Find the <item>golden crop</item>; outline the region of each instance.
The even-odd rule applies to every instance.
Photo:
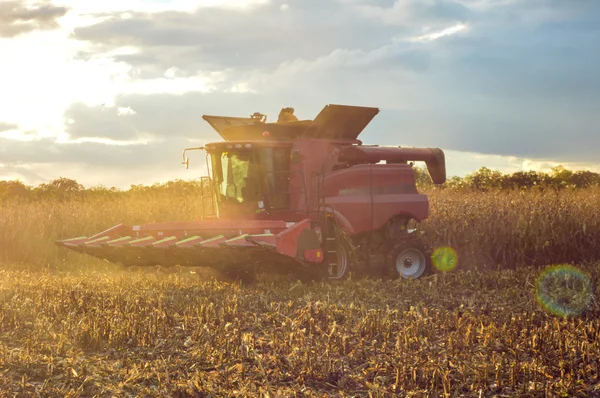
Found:
[[[110,194],[64,200],[41,199],[34,202],[14,202],[0,203],[0,262],[23,263],[35,266],[78,265],[87,260],[76,254],[67,253],[55,246],[53,241],[78,236],[91,236],[120,223],[132,225],[164,221],[186,221],[200,219],[202,212],[202,203],[193,195],[181,195],[177,192],[162,194],[139,192],[118,195]]]
[[[474,192],[447,190],[435,190],[428,192],[431,208],[430,217],[420,226],[432,247],[449,246],[458,252],[459,269],[474,268],[508,269],[520,266],[543,265],[564,262],[585,262],[600,259],[600,188],[539,192],[535,190]],[[166,191],[162,192],[133,192],[99,195],[63,200],[41,199],[35,202],[0,202],[0,262],[21,263],[37,266],[54,266],[61,264],[79,266],[84,259],[80,255],[68,253],[52,244],[55,240],[81,236],[91,236],[119,223],[134,225],[154,222],[196,220],[202,216],[202,204],[198,198],[199,192]]]
[[[535,190],[472,192],[433,191],[429,193],[431,211],[429,219],[421,225],[432,247],[449,246],[458,251],[459,267],[472,268],[512,269],[519,266],[540,265],[568,262],[580,263],[600,259],[600,188],[591,188],[582,190],[540,191]]]
[[[431,216],[421,227],[433,247],[450,246],[458,252],[459,264],[455,271],[412,281],[353,280],[342,283],[302,283],[287,279],[266,278],[249,285],[219,281],[206,271],[127,270],[54,247],[53,240],[94,234],[121,222],[129,224],[198,219],[202,206],[194,195],[136,192],[65,199],[41,199],[36,202],[3,202],[0,210],[0,396],[173,396],[182,397],[257,396],[439,396],[452,397],[527,396],[600,396],[600,313],[598,287],[600,248],[600,189],[591,188],[578,190],[505,192],[497,191],[471,193],[448,190],[430,192]],[[585,281],[569,275],[540,282],[541,269],[526,266],[567,262],[582,263]],[[560,317],[563,306],[578,309],[571,316]]]

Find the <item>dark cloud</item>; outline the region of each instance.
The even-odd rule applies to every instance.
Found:
[[[85,165],[97,168],[128,168],[170,164],[177,165],[181,156],[181,151],[185,144],[184,140],[178,142],[169,140],[156,141],[148,144],[130,145],[110,145],[92,142],[70,143],[58,143],[53,139],[43,139],[32,141],[22,141],[0,138],[0,155],[1,163],[15,165],[38,164],[62,164],[66,165],[73,164]]]
[[[451,0],[434,0],[430,1],[414,0],[398,0],[392,3],[374,4],[370,2],[361,2],[356,6],[358,10],[365,12],[369,15],[377,17],[389,24],[404,25],[412,25],[416,22],[430,24],[445,23],[449,21],[464,21],[469,19],[475,15],[471,10],[460,2]]]
[[[79,28],[73,33],[76,39],[86,41],[96,46],[100,52],[123,46],[135,46],[141,48],[141,54],[116,56],[117,60],[129,63],[146,75],[161,75],[171,66],[177,66],[184,75],[194,74],[199,70],[220,70],[233,67],[238,71],[269,68],[296,59],[311,59],[331,53],[337,49],[358,50],[369,52],[389,43],[395,35],[408,36],[416,21],[410,21],[402,26],[384,25],[370,17],[363,16],[358,6],[345,7],[337,3],[312,0],[307,0],[300,2],[290,2],[288,10],[281,10],[281,2],[274,2],[252,11],[215,8],[201,8],[195,12],[166,12],[154,14],[133,13],[126,18],[117,16],[95,25]],[[437,4],[429,8],[432,13],[439,13]],[[427,13],[427,6],[419,6],[419,13]]]
[[[509,117],[504,111],[493,111],[495,103],[490,103],[487,111],[483,109],[464,110],[458,113],[451,110],[437,109],[420,112],[383,111],[364,136],[367,142],[388,145],[421,146],[440,147],[444,149],[530,158],[561,162],[582,162],[597,163],[598,159],[596,149],[600,144],[600,135],[597,127],[600,122],[600,116],[594,120],[589,118],[581,119],[582,112],[576,115],[565,113],[561,114],[559,110],[551,114],[533,116],[529,109],[525,107],[519,112],[513,112]],[[393,132],[385,126],[395,126]]]
[[[90,107],[80,103],[72,104],[64,115],[68,126],[66,131],[72,139],[85,138],[107,138],[119,141],[129,141],[144,137],[183,141],[189,139],[219,139],[219,137],[202,118],[202,114],[213,114],[237,116],[247,116],[268,106],[269,100],[256,95],[240,93],[204,93],[191,92],[180,95],[163,94],[143,95],[123,95],[116,98],[117,106],[112,108],[100,106]],[[125,114],[119,115],[118,107],[131,109],[135,114]]]
[[[58,26],[56,19],[66,14],[69,9],[59,6],[55,6],[45,2],[42,2],[32,6],[27,5],[25,1],[13,0],[0,2],[0,37],[12,37],[35,30],[45,30],[57,28]]]
[[[198,146],[211,141],[221,141],[220,137],[207,122],[202,119],[202,114],[238,116],[247,116],[256,111],[268,113],[274,119],[283,105],[273,105],[272,101],[254,94],[236,93],[188,93],[181,95],[159,94],[118,96],[116,107],[109,108],[101,106],[91,107],[81,103],[73,104],[66,112],[67,132],[72,140],[90,138],[107,138],[117,142],[143,140],[148,144],[114,145],[92,142],[66,143],[58,143],[52,138],[29,141],[22,141],[0,138],[0,163],[78,163],[92,165],[96,167],[124,167],[131,168],[155,165],[178,165],[182,149],[192,146]],[[117,115],[118,107],[128,107],[136,112],[132,115]],[[305,119],[315,117],[302,109],[296,112]]]
[[[564,162],[597,162],[596,148],[600,145],[600,108],[589,105],[563,107],[561,103],[552,104],[537,104],[525,99],[508,101],[502,98],[462,102],[447,102],[449,97],[439,97],[424,107],[390,108],[388,104],[399,102],[400,96],[391,89],[386,98],[376,98],[369,90],[382,93],[386,83],[375,86],[376,77],[371,77],[354,87],[316,94],[310,89],[295,96],[291,89],[267,96],[239,93],[187,93],[183,95],[171,95],[165,94],[120,96],[117,105],[134,109],[137,114],[129,116],[116,116],[115,108],[105,110],[76,105],[67,113],[81,117],[80,123],[90,119],[89,113],[95,117],[106,115],[106,121],[96,120],[98,126],[108,126],[120,117],[129,119],[127,130],[120,124],[115,129],[119,134],[86,134],[86,130],[71,138],[94,137],[133,140],[141,134],[151,140],[159,140],[160,144],[140,145],[117,147],[88,143],[66,146],[78,149],[79,160],[101,165],[125,162],[139,157],[149,164],[170,153],[169,157],[176,157],[183,147],[222,140],[200,116],[204,114],[238,116],[245,116],[257,111],[265,113],[273,120],[281,107],[294,106],[299,119],[313,119],[328,102],[381,107],[381,112],[360,136],[368,144],[437,147],[452,150],[525,157]],[[422,102],[420,96],[408,96],[403,99],[406,104]],[[52,160],[73,159],[74,153],[59,153]],[[436,92],[429,90],[421,95],[433,98]],[[354,90],[367,94],[361,100]],[[43,150],[51,155],[54,150]],[[98,148],[105,148],[100,155]]]
[[[67,126],[66,131],[73,139],[85,137],[96,137],[127,141],[137,138],[137,130],[135,124],[132,120],[132,115],[119,115],[117,109],[113,108],[108,108],[103,106],[91,107],[81,103],[75,103],[70,106],[64,114]]]

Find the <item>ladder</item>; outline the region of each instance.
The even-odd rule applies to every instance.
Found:
[[[317,190],[316,194],[317,198],[317,217],[319,224],[323,227],[322,231],[324,240],[323,245],[324,243],[325,260],[327,265],[331,271],[339,265],[337,236],[334,224],[330,221],[331,217],[329,217],[327,212],[328,206],[332,211],[333,209],[326,204],[324,188],[324,178],[325,174],[323,169],[319,175],[315,176],[317,179]]]

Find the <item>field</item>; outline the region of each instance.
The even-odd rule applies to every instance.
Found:
[[[493,190],[486,192],[445,190],[428,192],[431,206],[430,218],[421,226],[425,239],[434,247],[448,246],[457,251],[461,269],[514,269],[521,266],[542,265],[567,262],[578,263],[600,260],[600,187],[582,189],[509,191]],[[36,200],[0,202],[0,263],[23,264],[33,267],[70,268],[78,269],[84,260],[77,254],[67,253],[54,245],[55,240],[81,236],[90,236],[120,223],[135,225],[154,222],[198,219],[203,212],[198,190],[166,186],[161,190],[143,189],[124,192],[93,192],[66,198],[44,197]]]
[[[179,193],[130,192],[0,203],[0,386],[0,396],[178,396],[182,397],[231,396],[531,396],[600,396],[600,305],[597,300],[600,271],[600,192],[597,187],[577,190],[544,191],[430,192],[432,215],[423,226],[424,235],[434,247],[449,246],[458,252],[459,266],[450,273],[438,273],[416,281],[351,280],[343,283],[301,283],[292,279],[270,277],[251,284],[224,282],[206,270],[126,270],[57,249],[52,243],[55,239],[93,234],[120,222],[132,223],[194,219],[201,210],[198,203]]]
[[[118,271],[109,267],[105,269],[71,274],[9,270],[0,273],[0,371],[0,390],[7,396],[169,396],[192,397],[219,396],[448,396],[587,396],[600,395],[600,306],[592,300],[581,316],[558,317],[540,307],[535,287],[538,273],[530,270],[513,271],[469,272],[434,276],[416,281],[350,281],[340,284],[266,280],[248,286],[207,280],[211,275],[204,274]],[[599,275],[597,264],[583,269],[596,281]]]

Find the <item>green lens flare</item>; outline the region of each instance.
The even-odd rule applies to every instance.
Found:
[[[455,268],[458,264],[458,256],[455,250],[450,247],[445,246],[437,248],[433,253],[432,257],[432,261],[435,267],[441,271],[445,272],[450,271]]]
[[[558,316],[565,317],[570,317],[580,315],[587,309],[591,302],[593,297],[593,287],[589,276],[581,270],[573,266],[567,265],[558,265],[547,268],[541,273],[536,282],[536,296],[537,300],[544,309]]]

